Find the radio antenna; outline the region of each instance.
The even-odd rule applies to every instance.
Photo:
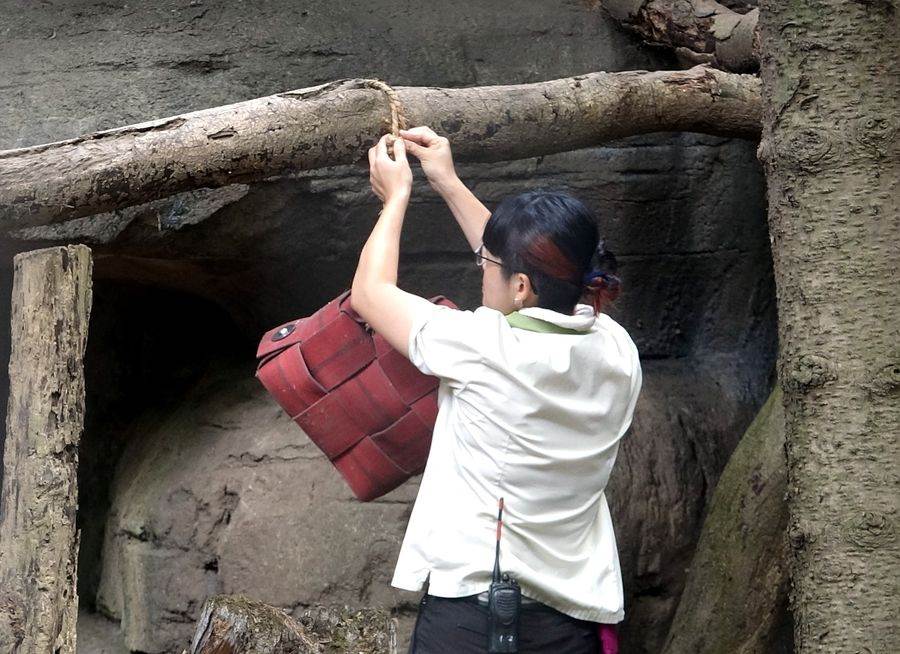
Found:
[[[493,582],[500,582],[500,568],[499,564],[500,548],[500,543],[502,527],[502,517],[504,505],[504,498],[499,498],[499,509],[497,521],[496,536],[496,542],[495,559],[492,577]]]

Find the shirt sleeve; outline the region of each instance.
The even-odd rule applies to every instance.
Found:
[[[484,360],[479,345],[485,334],[478,327],[478,319],[474,313],[426,302],[419,306],[414,314],[408,342],[408,358],[423,373],[436,376],[447,382],[454,391],[463,390]]]

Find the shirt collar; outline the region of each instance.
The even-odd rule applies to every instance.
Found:
[[[597,317],[592,307],[587,304],[577,304],[573,315],[568,315],[548,309],[537,307],[527,307],[519,310],[520,314],[549,322],[565,328],[586,332],[593,331],[596,323]]]

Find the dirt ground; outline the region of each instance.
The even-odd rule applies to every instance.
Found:
[[[77,654],[131,654],[123,642],[118,623],[110,620],[99,614],[93,613],[87,610],[80,610],[77,626]]]

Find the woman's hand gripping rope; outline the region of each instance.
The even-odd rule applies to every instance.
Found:
[[[396,200],[407,200],[411,194],[413,175],[407,159],[404,139],[394,137],[390,134],[385,134],[368,152],[370,171],[370,182],[373,192],[386,204]],[[393,142],[393,159],[388,151],[389,140]]]

